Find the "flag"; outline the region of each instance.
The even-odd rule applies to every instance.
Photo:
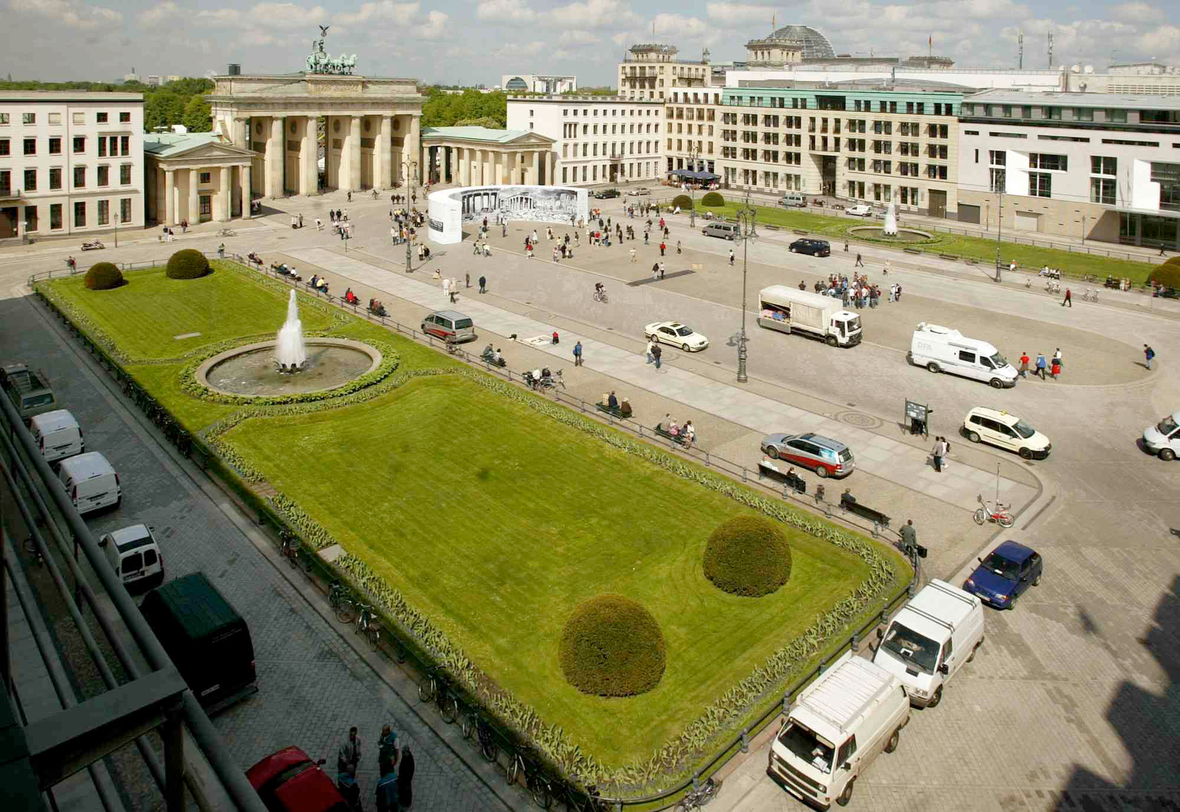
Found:
[[[772,31],[775,29],[776,25],[776,15],[772,15]]]
[[[928,37],[928,47],[932,48],[932,35]]]

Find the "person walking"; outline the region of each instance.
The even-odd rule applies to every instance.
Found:
[[[395,756],[394,761],[384,766],[380,773],[380,777],[376,786],[376,806],[377,812],[399,812],[399,785]]]
[[[945,446],[940,436],[936,437],[936,441],[932,450],[933,464],[935,471],[941,473],[943,457],[945,453]]]
[[[653,355],[654,345],[654,341],[649,340],[646,347],[646,363],[649,364],[653,363],[654,359],[654,353]]]
[[[385,724],[377,743],[378,751],[378,775],[383,775],[392,768],[398,762],[398,737],[389,724]]]
[[[1154,350],[1149,345],[1145,344],[1144,345],[1145,365],[1147,370],[1152,370],[1152,363],[1155,356]]]
[[[479,293],[482,294],[486,293],[486,285],[487,281],[485,276],[481,275],[478,280],[479,286]]]
[[[662,280],[665,278],[666,266],[662,260],[659,264],[659,279]]]
[[[1052,359],[1051,363],[1056,363],[1063,368],[1064,364],[1062,351],[1057,347]]]
[[[347,739],[340,746],[338,750],[338,773],[337,784],[343,796],[355,807],[359,807],[359,786],[356,781],[356,774],[361,756],[361,743],[356,726],[352,726],[349,731]]]
[[[665,255],[666,245],[662,240],[659,246],[660,254],[661,258]]]
[[[575,363],[575,367],[580,367],[583,363],[582,357],[583,353],[583,349],[580,340],[578,340],[573,347],[573,355]]]
[[[864,267],[863,258],[862,260],[862,255],[858,252],[856,256],[854,267]]]
[[[676,246],[676,250],[678,255],[682,254],[681,240],[680,242],[678,239]]]
[[[908,519],[906,525],[902,527],[900,534],[903,552],[910,554],[917,549],[916,529],[914,528],[912,519]]]
[[[735,260],[735,253],[733,249],[730,249],[729,253],[728,262],[731,267],[734,266]]]
[[[654,364],[657,370],[659,370],[661,365],[661,361],[662,349],[658,343],[653,343],[651,353],[654,359]]]
[[[1050,372],[1052,378],[1056,380],[1059,376],[1061,372],[1061,364],[1059,358],[1053,358],[1051,363]]]
[[[412,752],[408,747],[402,751],[397,779],[398,789],[398,803],[401,810],[409,810],[412,805],[412,782],[415,771],[415,764]]]
[[[630,262],[634,264],[637,260],[637,252],[635,248],[631,248],[629,253],[630,255]]]
[[[1044,381],[1046,374],[1046,360],[1043,353],[1038,352],[1036,360],[1036,371]]]
[[[1063,301],[1061,304],[1063,307],[1067,305],[1072,309],[1071,291],[1067,286],[1065,293]]]
[[[1022,351],[1022,355],[1020,357],[1020,365],[1019,376],[1022,378],[1027,378],[1029,367],[1030,359],[1026,351]]]

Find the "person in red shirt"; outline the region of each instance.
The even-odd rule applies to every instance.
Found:
[[[1026,379],[1029,367],[1030,359],[1026,351],[1022,351],[1022,355],[1020,357],[1020,365],[1019,376]]]

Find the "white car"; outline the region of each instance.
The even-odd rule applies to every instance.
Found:
[[[860,204],[849,207],[844,212],[848,215],[862,217],[870,217],[873,211],[869,205]]]
[[[703,335],[695,332],[689,327],[673,320],[648,324],[644,329],[645,335],[652,342],[677,346],[685,352],[701,351],[707,348],[709,344],[708,339]]]
[[[645,196],[650,195],[650,191],[645,187],[640,187],[635,189],[629,190],[627,193],[628,196]]]
[[[1146,428],[1143,433],[1144,445],[1147,451],[1158,456],[1161,460],[1168,461],[1174,460],[1180,452],[1180,411],[1177,411],[1163,418],[1157,425]]]
[[[972,443],[982,442],[1018,453],[1022,458],[1042,460],[1048,458],[1052,447],[1048,438],[1017,416],[1004,411],[983,407],[975,407],[969,411],[964,421],[963,432]]]

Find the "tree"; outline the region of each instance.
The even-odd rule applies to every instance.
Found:
[[[427,97],[423,107],[422,125],[434,127],[456,126],[457,122],[481,119],[489,119],[494,123],[483,125],[501,129],[506,126],[507,114],[507,96],[503,93],[482,93],[476,90],[468,89],[461,93],[447,93],[440,87],[435,86],[427,89]]]
[[[189,132],[209,132],[211,128],[211,107],[202,95],[192,95],[189,99],[184,109],[182,122]]]

